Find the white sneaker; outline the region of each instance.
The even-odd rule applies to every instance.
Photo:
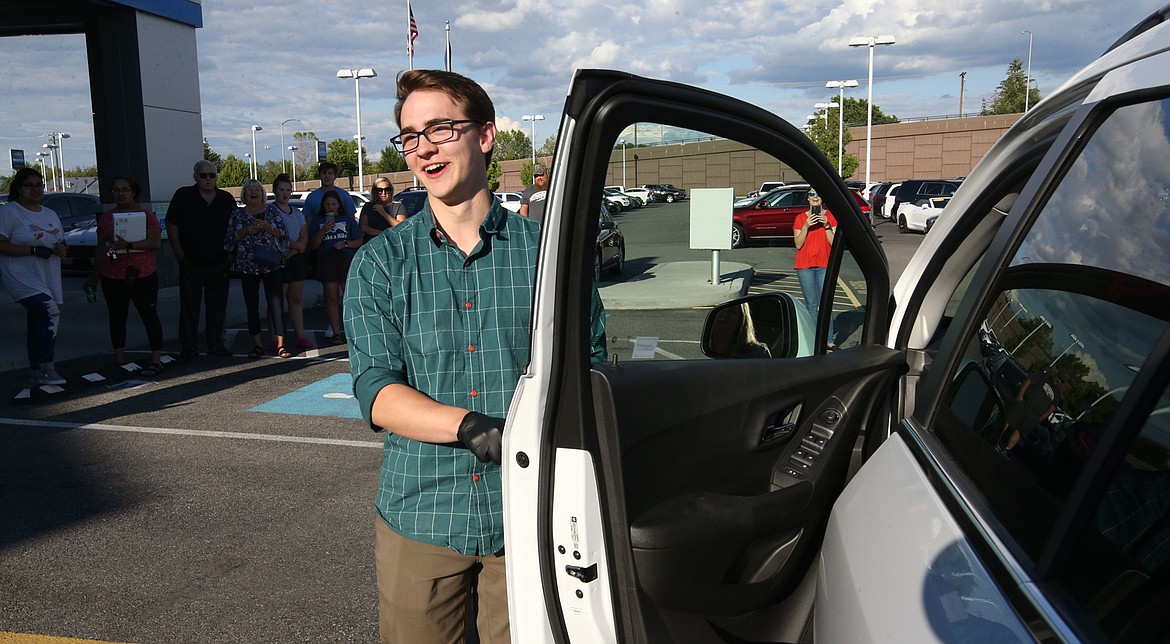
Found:
[[[67,383],[66,379],[59,375],[54,368],[51,367],[32,372],[32,379],[34,384],[41,385],[62,385]]]

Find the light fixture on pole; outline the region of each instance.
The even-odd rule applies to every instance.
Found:
[[[63,160],[63,146],[62,139],[71,138],[70,133],[58,132],[54,132],[55,139],[57,160],[57,162],[60,168],[60,188],[62,191],[66,190],[65,175],[65,168]]]
[[[264,129],[260,126],[254,124],[251,126],[252,142],[252,152],[251,157],[252,161],[251,172],[251,178],[256,179],[257,177],[257,165],[256,142],[256,132]]]
[[[545,117],[539,113],[535,115],[522,115],[522,121],[531,121],[532,125],[532,141],[531,139],[532,147],[532,165],[535,166],[536,149],[535,142],[536,139],[535,132],[536,121],[542,121]]]
[[[52,190],[57,191],[57,178],[59,175],[57,168],[57,158],[56,151],[58,150],[58,146],[54,143],[42,144],[42,148],[48,150],[51,170],[53,175],[52,182]]]
[[[36,156],[40,164],[42,177],[44,177],[46,174],[45,164],[44,157],[51,156],[47,153],[42,151],[43,152],[37,152],[35,156]]]
[[[358,142],[358,148],[359,191],[364,193],[364,170],[362,160],[361,148],[363,139],[361,131],[360,98],[360,79],[365,78],[373,78],[377,76],[377,72],[371,68],[364,68],[360,69],[346,69],[338,70],[335,77],[345,79],[352,78],[355,83],[355,94],[357,129],[356,138]]]
[[[838,110],[839,118],[838,145],[838,162],[837,167],[839,174],[843,174],[843,93],[845,88],[851,88],[859,86],[857,80],[842,80],[840,81],[830,81],[826,84],[826,88],[835,88],[839,90]]]
[[[1059,356],[1050,363],[1049,368],[1053,367],[1065,354],[1075,346],[1079,346],[1079,348],[1084,349],[1085,347],[1084,343],[1078,339],[1075,334],[1070,333],[1069,336],[1072,340],[1072,343],[1067,347],[1064,350]]]
[[[1026,307],[1022,303],[1018,303],[1019,308],[1008,320],[1001,328],[999,332],[1003,332],[1009,324],[1010,325],[1021,313],[1027,313]]]
[[[874,61],[874,48],[878,45],[893,45],[896,41],[892,35],[880,35],[882,36],[856,37],[851,39],[848,45],[852,47],[867,46],[869,51],[868,93],[867,104],[867,130],[864,197],[868,200],[870,196],[872,148],[873,75]]]
[[[292,153],[293,158],[292,169],[292,182],[295,190],[296,184],[296,157],[295,152],[299,149],[296,145],[291,145],[286,148]]]
[[[251,153],[245,152],[244,155],[248,162],[250,174],[250,178],[255,178],[253,172],[253,166],[254,158]]]
[[[1021,32],[1021,34],[1027,34],[1029,38],[1029,43],[1027,63],[1027,68],[1025,82],[1025,106],[1024,111],[1027,112],[1029,108],[1030,88],[1031,77],[1030,72],[1032,53],[1032,49],[1033,35],[1031,31],[1026,30]]]
[[[284,126],[288,123],[294,121],[301,122],[296,118],[290,118],[282,121],[280,125],[281,129],[281,141],[282,163],[282,172],[287,172],[287,169],[285,161],[285,153],[286,145],[285,147]],[[295,158],[294,160],[294,166],[295,164]]]

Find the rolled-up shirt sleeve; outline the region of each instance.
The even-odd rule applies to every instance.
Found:
[[[359,403],[362,416],[375,432],[381,429],[372,422],[372,407],[380,391],[390,384],[408,384],[403,353],[403,336],[399,321],[392,309],[391,285],[387,268],[374,253],[364,252],[364,247],[359,249],[352,261],[347,281],[344,306],[345,326],[349,336],[349,356],[354,395]]]

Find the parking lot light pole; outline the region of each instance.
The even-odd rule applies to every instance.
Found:
[[[285,155],[286,146],[285,145],[284,128],[285,124],[294,121],[300,122],[300,120],[296,118],[290,118],[282,121],[280,125],[281,129],[281,141],[282,163],[282,172],[287,172],[287,168],[286,164]],[[295,158],[294,160],[294,166],[295,164]]]
[[[896,41],[892,35],[883,35],[879,36],[857,37],[850,40],[848,47],[868,46],[869,52],[867,115],[866,169],[865,176],[864,197],[869,201],[870,195],[871,163],[873,94],[872,90],[873,84],[874,48],[878,45],[893,45]]]
[[[1038,315],[1039,319],[1041,323],[1025,336],[1021,341],[1009,354],[1014,355],[1026,342],[1030,337],[1042,328],[1046,327],[1051,330],[1053,328],[1051,323],[1049,323],[1043,315]]]
[[[360,79],[365,78],[373,78],[377,76],[376,70],[369,68],[363,68],[361,69],[343,69],[337,71],[336,77],[345,79],[352,78],[355,83],[355,94],[357,129],[356,138],[358,145],[359,192],[364,192],[364,173],[362,159],[362,142],[364,139],[361,132],[360,99]]]
[[[1027,34],[1029,38],[1029,43],[1026,75],[1025,82],[1025,106],[1024,111],[1025,113],[1029,110],[1030,87],[1031,77],[1030,72],[1032,53],[1033,34],[1030,30],[1021,31],[1021,34]]]
[[[1085,347],[1084,343],[1078,339],[1075,334],[1070,333],[1069,336],[1072,340],[1072,343],[1067,347],[1064,350],[1059,356],[1050,363],[1049,368],[1051,368],[1070,350],[1075,346],[1079,346],[1079,348],[1084,349]]]
[[[830,81],[826,84],[826,88],[835,88],[839,90],[838,110],[839,118],[838,147],[838,163],[837,167],[839,175],[843,176],[843,93],[845,88],[853,88],[858,86],[857,80],[841,80],[839,81]]]
[[[624,139],[618,141],[622,149],[622,182],[623,190],[627,187],[626,182],[626,144]]]
[[[252,142],[252,151],[251,158],[252,162],[251,173],[251,178],[256,179],[258,169],[256,147],[256,132],[264,129],[260,126],[254,124],[251,126]]]
[[[286,148],[293,154],[292,173],[292,180],[293,188],[295,191],[296,185],[296,173],[295,152],[299,149],[296,145],[291,145]]]
[[[536,150],[535,141],[535,131],[536,121],[541,121],[545,119],[544,115],[538,114],[533,115],[522,115],[522,121],[531,121],[532,125],[532,139],[531,143],[532,153],[532,164],[534,169],[535,163]]]

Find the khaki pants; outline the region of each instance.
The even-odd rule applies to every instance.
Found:
[[[510,638],[504,555],[467,556],[448,549],[412,540],[397,534],[380,517],[376,517],[376,572],[379,595],[379,625],[382,642],[398,644],[457,644],[464,641],[469,618],[470,596],[473,566],[482,564],[478,582],[478,613],[477,628],[482,644],[509,644]]]

